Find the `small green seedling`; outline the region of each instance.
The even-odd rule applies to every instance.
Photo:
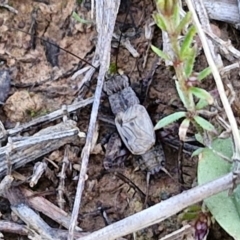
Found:
[[[206,68],[199,73],[198,74],[193,71],[195,61],[197,53],[197,48],[194,44],[194,38],[196,34],[196,28],[191,23],[191,14],[189,11],[182,19],[180,15],[180,6],[178,0],[157,0],[157,8],[158,12],[153,15],[153,17],[158,27],[163,31],[167,32],[170,42],[171,47],[173,52],[173,56],[164,52],[155,46],[151,47],[154,52],[161,58],[168,61],[171,61],[175,70],[177,80],[175,82],[178,94],[186,110],[187,111],[174,113],[164,118],[157,123],[155,127],[155,130],[162,128],[184,117],[179,129],[179,138],[184,141],[190,124],[191,123],[199,129],[199,127],[205,130],[215,132],[214,126],[208,121],[199,115],[198,110],[202,109],[208,105],[213,104],[213,97],[204,89],[197,87],[201,82],[205,78],[211,73],[210,68]],[[179,41],[179,37],[184,33],[183,40]]]
[[[191,122],[197,129],[196,139],[207,147],[200,148],[192,154],[199,156],[198,169],[198,175],[197,177],[199,185],[209,182],[226,174],[232,171],[233,165],[229,160],[233,155],[233,142],[231,138],[219,139],[214,139],[210,142],[206,144],[203,135],[216,131],[213,125],[208,121],[199,115],[200,110],[213,103],[213,98],[209,92],[199,87],[201,83],[211,72],[208,67],[197,74],[193,70],[197,52],[197,48],[194,44],[194,37],[196,33],[196,29],[191,23],[191,13],[187,13],[182,19],[180,16],[180,6],[178,0],[156,0],[158,12],[153,17],[158,27],[163,31],[167,32],[170,42],[173,54],[166,53],[152,45],[152,50],[161,58],[165,60],[171,61],[176,73],[176,87],[179,97],[185,108],[185,111],[179,111],[168,116],[159,121],[154,129],[160,129],[182,118],[184,118],[180,126],[179,131],[180,140],[184,140]],[[232,191],[234,192],[231,196],[227,190],[204,200],[205,203],[214,217],[222,227],[236,240],[240,240],[240,185]],[[183,35],[183,40],[179,41],[180,35]],[[192,214],[188,214],[187,217],[192,217]]]

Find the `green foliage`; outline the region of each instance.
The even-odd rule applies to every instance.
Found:
[[[84,0],[76,0],[77,4],[80,5],[83,1]]]
[[[175,26],[178,26],[180,22],[180,15],[179,14],[180,8],[179,4],[174,4],[173,9],[173,21]]]
[[[201,152],[205,149],[203,148],[199,148],[193,152],[191,156],[192,157],[198,156],[200,153],[203,153]]]
[[[162,11],[165,7],[165,0],[156,0],[157,9],[159,12],[163,12]]]
[[[154,13],[154,19],[157,25],[162,31],[167,31],[174,56],[172,57],[170,54],[166,53],[154,46],[151,47],[154,52],[161,58],[165,60],[170,60],[173,64],[176,74],[177,80],[175,81],[178,94],[186,110],[186,112],[175,113],[160,120],[155,127],[155,129],[161,128],[183,117],[185,118],[182,123],[179,130],[179,135],[182,140],[184,140],[191,121],[201,132],[202,129],[213,132],[215,131],[214,126],[208,121],[198,115],[198,110],[200,110],[208,105],[213,103],[213,97],[204,89],[194,86],[195,82],[191,80],[192,77],[197,75],[196,80],[197,83],[207,77],[211,72],[209,68],[203,69],[198,75],[193,70],[197,52],[197,47],[194,43],[194,38],[197,32],[195,26],[190,24],[191,22],[191,13],[187,12],[183,19],[180,14],[180,6],[178,0],[156,0],[158,13]],[[181,34],[184,34],[183,40],[178,40],[182,38]]]
[[[167,31],[167,29],[166,25],[165,20],[162,16],[158,14],[154,14],[153,17],[158,27],[164,31]]]
[[[213,100],[214,101],[212,96],[205,90],[201,88],[193,87],[190,88],[191,93],[200,99],[206,100],[208,103],[209,104],[213,104]]]
[[[200,110],[213,103],[214,99],[209,92],[198,86],[211,72],[210,68],[205,68],[198,74],[194,72],[194,65],[197,54],[197,47],[194,42],[194,38],[196,34],[196,30],[195,26],[191,25],[191,15],[189,12],[181,19],[179,2],[176,0],[157,0],[157,5],[158,13],[153,16],[160,30],[167,32],[173,52],[173,56],[153,46],[152,49],[158,56],[165,60],[170,60],[173,64],[175,71],[177,80],[175,82],[178,95],[186,110],[174,113],[161,119],[155,126],[155,130],[162,128],[184,117],[179,129],[180,140],[184,140],[190,124],[191,123],[195,126],[198,132],[195,138],[203,144],[207,141],[202,137],[202,133],[212,132],[216,134],[215,127],[208,121],[199,115]],[[199,185],[206,183],[224,175],[232,171],[233,164],[223,160],[223,156],[231,159],[233,152],[233,144],[231,138],[226,139],[218,139],[205,143],[209,146],[205,148],[198,148],[191,156],[199,155],[198,172],[198,181]],[[233,192],[233,196],[229,196],[227,191],[223,192],[204,200],[205,203],[214,217],[222,227],[226,231],[236,240],[240,240],[240,185]],[[184,218],[189,220],[196,216],[195,211],[184,212]],[[184,35],[182,39],[181,33]]]
[[[176,34],[179,35],[180,35],[184,28],[190,23],[191,19],[192,16],[190,12],[187,12],[183,18],[180,22],[176,29]]]
[[[163,51],[156,47],[152,45],[151,44],[151,49],[161,58],[165,60],[170,60],[169,56],[163,52]]]
[[[182,221],[187,220],[187,221],[192,220],[198,218],[199,214],[203,211],[202,210],[200,205],[193,205],[189,207],[183,211],[184,212],[178,215],[178,219]]]
[[[185,96],[183,93],[183,92],[180,87],[179,82],[180,81],[175,81],[177,91],[180,98],[185,108],[187,108],[188,105],[186,101]]]
[[[91,24],[94,22],[86,20],[82,18],[75,12],[73,12],[72,15],[73,18],[77,21],[84,24]]]
[[[196,134],[195,135],[195,139],[200,143],[203,145],[206,145],[204,143],[204,139],[202,134],[198,133]]]
[[[191,26],[188,30],[187,34],[186,34],[183,42],[181,46],[180,55],[184,57],[190,55],[189,54],[189,49],[191,48],[193,41],[193,39],[196,33],[196,29],[195,26]],[[186,54],[187,52],[187,55]]]
[[[30,116],[31,117],[36,117],[38,114],[38,112],[32,109],[27,109],[26,112],[26,114]]]
[[[204,129],[208,131],[215,132],[215,128],[214,127],[210,122],[199,116],[194,116],[194,119],[199,126]]]
[[[43,116],[47,114],[49,112],[45,109],[46,110],[36,111],[32,109],[27,109],[26,112],[27,115],[33,118],[36,117]]]
[[[233,196],[233,200],[237,210],[239,216],[240,218],[240,185],[239,185],[234,189]]]
[[[189,48],[181,55],[181,59],[185,59],[184,70],[184,71],[186,78],[189,78],[192,74],[196,56],[196,48]]]
[[[233,147],[232,138],[226,139],[218,139],[213,141],[212,145],[212,149],[204,148],[202,152],[199,156],[198,173],[198,184],[201,185],[216,179],[230,172],[232,168],[232,164],[227,162],[220,157],[220,154],[224,155],[231,159],[233,152]],[[240,221],[239,208],[240,204],[239,203],[240,188],[238,186],[234,191],[234,195],[230,196],[227,190],[204,200],[205,203],[212,214],[221,227],[231,236],[236,240],[240,240],[240,229],[239,225]],[[216,154],[217,151],[219,154]]]
[[[116,63],[110,63],[109,69],[108,72],[110,74],[116,74],[118,69],[117,70],[117,66]]]
[[[175,113],[174,113],[166,117],[165,117],[159,121],[156,125],[154,129],[156,130],[164,127],[186,116],[186,112],[177,112]]]
[[[204,79],[209,75],[211,74],[211,69],[212,68],[208,67],[206,68],[199,73],[197,79],[200,81]]]
[[[196,105],[196,110],[199,110],[205,108],[207,105],[208,107],[208,101],[205,99],[200,99],[198,103]]]

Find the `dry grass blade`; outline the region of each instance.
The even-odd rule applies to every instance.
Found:
[[[68,240],[72,240],[74,236],[73,235],[78,215],[79,209],[81,203],[82,193],[84,189],[85,180],[87,179],[87,169],[93,136],[94,134],[98,110],[100,102],[100,98],[105,75],[108,69],[110,61],[110,52],[112,36],[117,15],[120,4],[120,0],[108,1],[100,0],[96,2],[96,19],[98,35],[98,39],[95,56],[99,56],[100,68],[97,86],[92,110],[91,115],[87,137],[85,146],[82,152],[82,161],[81,170],[79,178],[75,200],[73,210],[69,231]]]
[[[194,188],[177,195],[159,203],[147,209],[133,215],[113,224],[106,227],[78,240],[90,240],[94,239],[103,240],[113,240],[117,238],[137,231],[152,225],[160,222],[175,214],[176,214],[189,206],[201,201],[206,198],[225,190],[233,187],[232,181],[233,177],[233,173],[230,173],[218,179],[203,185]],[[239,178],[238,181],[239,184]]]
[[[185,239],[190,240],[194,240],[194,228],[190,225],[186,225],[184,226],[180,229],[176,230],[176,231],[171,233],[160,239],[158,240],[183,240]]]
[[[226,95],[225,92],[224,88],[218,69],[212,57],[207,41],[205,34],[202,28],[197,16],[191,0],[186,0],[189,9],[192,13],[194,22],[197,28],[199,36],[201,40],[206,57],[210,67],[211,67],[212,73],[215,80],[218,91],[222,102],[226,113],[230,124],[231,126],[233,137],[235,149],[235,153],[234,154],[233,159],[240,159],[240,137],[238,131],[237,124],[230,105]]]
[[[31,127],[44,122],[53,121],[60,118],[64,115],[64,111],[66,110],[68,114],[69,113],[73,112],[90,104],[93,102],[93,97],[90,97],[90,98],[74,103],[70,105],[63,106],[62,109],[57,110],[48,114],[34,119],[29,122],[21,124],[21,125],[12,129],[6,130],[6,134],[9,136],[10,136],[14,135],[23,131],[25,131]],[[0,140],[1,138],[1,133],[0,135]],[[3,135],[2,139],[4,137]]]

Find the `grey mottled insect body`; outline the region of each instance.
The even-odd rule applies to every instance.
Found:
[[[144,154],[143,153],[139,159],[138,158],[139,164],[139,166],[141,170],[146,170],[152,174],[154,174],[158,172],[165,167],[165,158],[163,150],[161,144],[157,144],[157,145]]]
[[[115,119],[115,123],[119,133],[124,143],[128,148],[131,153],[135,155],[140,155],[146,153],[155,143],[155,134],[151,120],[146,110],[143,106],[139,104],[134,104],[136,105],[131,106],[124,112],[120,112],[116,115]]]
[[[125,145],[133,155],[141,155],[140,164],[141,169],[146,170],[152,174],[159,171],[163,167],[163,163],[165,159],[161,144],[154,147],[156,139],[154,128],[151,119],[144,106],[139,104],[139,100],[135,93],[129,85],[128,79],[126,75],[116,75],[109,80],[105,82],[104,86],[104,90],[108,95],[112,111],[115,116],[115,123],[119,134]]]
[[[104,86],[104,90],[107,94],[109,98],[110,105],[114,115],[116,115],[121,112],[125,112],[129,107],[139,103],[139,100],[135,93],[129,85],[129,83],[128,79],[125,75],[121,76],[122,75],[118,75],[105,82]]]

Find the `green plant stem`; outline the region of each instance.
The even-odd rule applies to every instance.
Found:
[[[191,112],[195,111],[195,106],[192,95],[189,91],[186,85],[187,80],[185,75],[184,74],[184,69],[183,64],[181,60],[180,53],[180,48],[179,44],[178,37],[176,34],[176,31],[173,20],[171,17],[169,17],[167,18],[169,23],[168,28],[168,34],[172,48],[173,51],[175,55],[175,59],[173,60],[173,64],[177,78],[178,79],[180,88],[183,94],[187,110]]]
[[[192,94],[188,89],[186,85],[187,80],[185,76],[184,75],[184,70],[183,65],[180,61],[179,59],[177,59],[173,66],[174,66],[175,71],[177,78],[178,79],[180,88],[183,94],[187,110],[191,112],[195,111],[195,105],[193,99]],[[179,62],[177,61],[179,60]]]

